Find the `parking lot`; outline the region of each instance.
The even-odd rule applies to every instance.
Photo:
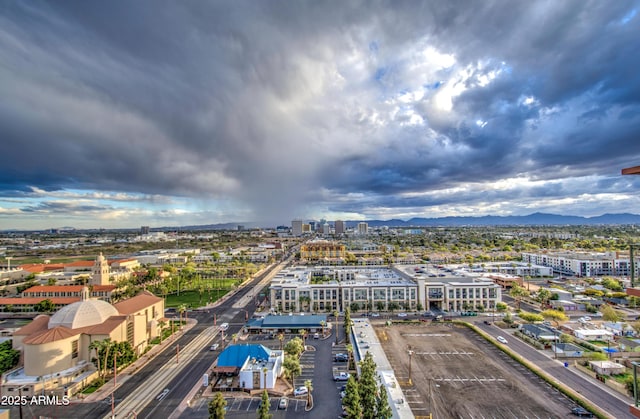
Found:
[[[553,418],[566,417],[572,406],[570,401],[535,375],[469,329],[444,323],[423,323],[410,325],[376,326],[376,332],[415,417],[428,417],[430,413],[437,419],[496,418]]]
[[[335,344],[335,340],[333,336],[324,339],[317,339],[309,338],[306,342],[308,350],[303,353],[300,359],[301,375],[296,377],[288,395],[284,396],[288,400],[286,408],[279,408],[281,397],[274,396],[270,397],[270,411],[274,419],[281,418],[296,418],[301,417],[313,419],[337,418],[341,412],[340,391],[345,382],[334,381],[333,372],[333,366],[341,371],[346,370],[347,363],[340,358],[336,359],[337,354],[347,354],[345,342]],[[256,396],[252,397],[245,393],[224,393],[227,403],[227,418],[255,418],[262,397]],[[208,418],[208,403],[211,397],[203,397],[194,401],[190,407],[180,416],[186,418]],[[305,411],[307,395],[293,396],[293,388],[303,387],[306,380],[312,380],[313,390],[314,408],[310,411]],[[272,349],[280,349],[280,342],[266,335],[250,335],[246,342],[261,344]],[[298,335],[287,335],[284,341],[285,345],[288,340]]]

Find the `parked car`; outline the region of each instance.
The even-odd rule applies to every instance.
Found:
[[[288,404],[288,400],[286,397],[282,397],[278,405],[278,409],[287,409]]]
[[[294,390],[294,396],[298,396],[307,394],[308,392],[307,388],[305,387],[299,387]]]
[[[334,376],[334,381],[347,381],[349,378],[349,373],[345,372],[341,372]]]
[[[403,313],[398,313],[398,317],[407,317],[408,315],[407,313],[401,312]]]
[[[348,360],[348,355],[343,353],[337,353],[339,354],[335,354],[334,359],[337,362],[347,362]]]
[[[497,336],[497,338],[496,338],[499,342],[504,344],[508,344],[508,342],[505,338],[501,336]]]
[[[314,339],[318,339],[320,338],[320,334],[318,333],[314,333],[313,337]]]
[[[219,346],[219,345],[220,344],[216,343],[212,345],[211,344],[210,350],[213,351],[217,350]]]
[[[573,408],[572,408],[571,412],[574,416],[587,417],[593,417],[593,414],[585,409],[581,407],[575,407]]]
[[[380,313],[374,312],[369,315],[372,317],[380,317]]]

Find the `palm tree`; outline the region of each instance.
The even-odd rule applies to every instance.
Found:
[[[312,389],[313,391],[312,381],[308,379],[306,380],[305,380],[304,384],[307,390],[307,409],[311,409],[313,406],[313,400],[311,395]]]
[[[322,330],[322,336],[324,339],[325,332],[325,328],[326,322],[323,320],[320,321],[320,322]]]
[[[91,341],[88,347],[89,351],[95,350],[96,351],[96,355],[95,357],[97,361],[97,366],[99,377],[101,377],[102,373],[102,371],[100,367],[100,350],[102,349],[103,345],[103,341],[96,340],[92,341]]]
[[[182,304],[178,307],[179,315],[180,326],[182,330],[182,318],[184,312],[185,320],[186,323],[186,306],[185,304]]]
[[[166,321],[162,320],[161,319],[158,323],[160,330],[160,343],[162,343],[163,337],[164,329],[166,325]]]
[[[346,347],[345,347],[348,353],[349,363],[350,366],[351,362],[353,354],[353,345],[351,344],[347,344]]]
[[[283,350],[283,342],[285,338],[285,336],[283,332],[279,332],[277,337],[280,343],[280,350]]]
[[[516,284],[514,284],[511,289],[509,295],[516,300],[517,311],[518,310],[520,310],[521,302],[524,297],[529,295],[529,292],[524,288]]]
[[[304,329],[303,329],[299,331],[300,336],[301,335],[303,342],[303,348],[306,348],[306,343],[307,331]]]
[[[106,375],[107,363],[108,357],[109,359],[109,354],[110,350],[114,347],[115,343],[109,338],[107,338],[103,340],[104,346],[104,359],[103,363],[104,375]]]

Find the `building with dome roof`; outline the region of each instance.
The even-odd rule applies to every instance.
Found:
[[[91,381],[97,373],[96,368],[90,360],[96,356],[95,350],[88,349],[92,342],[109,339],[113,342],[128,342],[138,355],[142,354],[152,339],[159,335],[158,322],[162,319],[164,312],[164,300],[147,291],[113,305],[101,300],[89,298],[89,289],[84,287],[81,300],[65,306],[51,316],[39,315],[30,323],[15,332],[13,336],[13,348],[22,351],[22,367],[3,375],[1,390],[3,395],[13,395],[20,386],[23,395],[37,394],[39,391],[64,388],[67,393],[73,394]]]

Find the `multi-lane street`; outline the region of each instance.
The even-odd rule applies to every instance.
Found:
[[[229,323],[228,337],[238,332],[244,324],[246,316],[245,309],[233,308],[243,297],[249,304],[246,310],[253,311],[253,303],[261,288],[275,272],[283,267],[284,263],[274,266],[252,280],[216,307],[206,310],[196,310],[188,312],[188,316],[198,321],[195,326],[164,344],[165,349],[132,374],[118,376],[117,386],[112,398],[109,393],[103,399],[90,403],[77,401],[67,406],[59,406],[54,409],[34,406],[24,406],[22,414],[28,417],[85,418],[112,417],[112,410],[118,418],[133,417],[144,418],[169,417],[192,388],[197,380],[201,380],[214,360],[214,353],[209,351],[210,343],[217,339],[217,327],[214,327],[214,314],[218,325],[223,322]],[[21,412],[15,407],[11,409],[11,416],[19,417]]]

